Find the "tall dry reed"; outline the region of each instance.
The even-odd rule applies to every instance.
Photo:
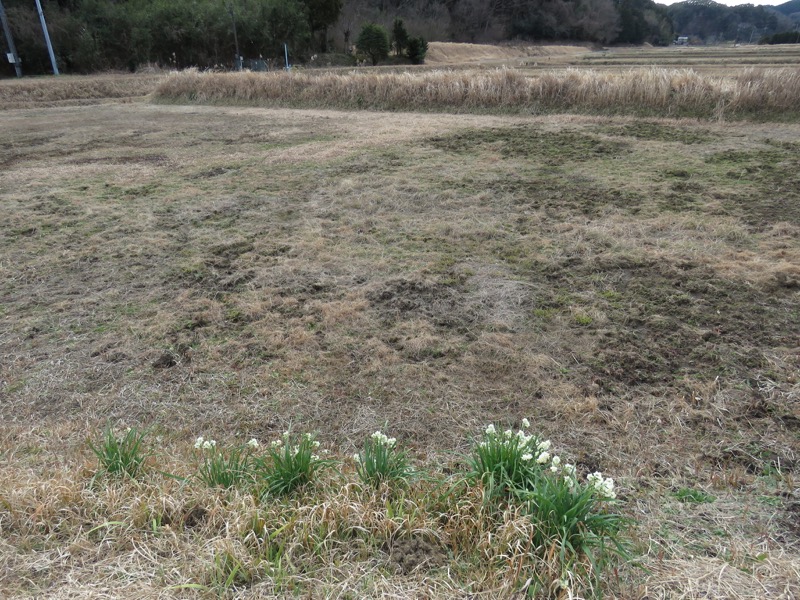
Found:
[[[528,75],[512,69],[391,73],[362,73],[355,71],[344,74],[292,72],[252,73],[203,73],[192,70],[171,74],[157,86],[154,96],[156,100],[206,103],[225,102],[289,106],[374,109],[379,110],[421,110],[471,112],[546,112],[569,111],[599,113],[726,118],[753,118],[797,117],[800,112],[800,69],[747,70],[735,77],[715,77],[688,70],[649,68],[616,72],[569,69]]]
[[[161,77],[160,75],[105,74],[103,75],[46,77],[28,78],[17,80],[8,80],[0,82],[0,108],[23,108],[45,104],[90,100],[114,99],[146,96],[153,91]]]

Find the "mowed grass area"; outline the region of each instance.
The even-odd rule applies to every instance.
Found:
[[[597,70],[611,70],[647,66],[655,66],[667,68],[690,68],[703,74],[730,74],[732,70],[748,67],[753,68],[796,68],[800,57],[800,44],[776,45],[742,45],[726,44],[709,46],[673,46],[664,48],[654,47],[610,47],[569,56],[551,57],[531,57],[522,60],[521,66],[536,69],[545,69],[556,63],[578,68],[587,67]]]
[[[348,457],[377,428],[396,436],[414,462],[444,480],[463,469],[463,455],[487,422],[512,427],[524,417],[584,474],[598,470],[615,478],[636,556],[647,570],[624,565],[603,580],[609,597],[795,598],[800,578],[800,461],[800,125],[590,117],[517,117],[119,104],[0,112],[0,563],[0,588],[7,597],[175,596],[300,597],[510,597],[528,578],[503,544],[511,533],[474,529],[474,538],[459,539],[452,519],[475,517],[463,506],[441,518],[412,491],[407,501],[360,495],[331,472],[293,501],[293,538],[251,549],[252,532],[290,510],[279,501],[261,508],[248,495],[210,490],[195,479],[185,484],[158,472],[190,477],[196,466],[192,445],[199,434],[229,444],[276,438],[285,430],[313,431],[335,457]],[[85,442],[107,426],[148,428],[158,456],[143,482],[93,483],[97,462]],[[338,471],[351,478],[356,466],[345,458]],[[397,555],[425,554],[401,567]]]

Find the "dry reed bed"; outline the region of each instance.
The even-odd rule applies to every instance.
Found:
[[[51,103],[58,103],[85,100],[114,99],[146,96],[153,91],[161,76],[157,75],[126,75],[76,76],[46,77],[7,81],[0,83],[0,109],[23,108]]]
[[[650,68],[615,73],[570,69],[526,76],[518,70],[409,72],[383,74],[350,72],[345,74],[271,73],[203,73],[192,70],[172,74],[158,84],[154,94],[155,100],[206,103],[224,102],[386,110],[436,110],[474,112],[543,112],[572,111],[607,114],[637,114],[715,118],[784,118],[797,117],[800,112],[797,99],[800,95],[800,69],[746,70],[734,77],[712,77],[689,70]]]

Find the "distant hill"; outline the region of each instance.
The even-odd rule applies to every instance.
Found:
[[[800,0],[789,0],[789,1],[779,5],[772,7],[776,10],[787,16],[796,13],[800,13]]]
[[[707,43],[739,40],[754,41],[766,36],[793,29],[793,24],[787,13],[779,12],[784,7],[789,11],[800,5],[800,0],[792,0],[778,7],[766,6],[756,6],[749,4],[730,7],[710,0],[686,0],[667,7],[667,12],[672,21],[675,34],[697,38]]]

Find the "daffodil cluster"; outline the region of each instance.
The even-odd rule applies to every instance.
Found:
[[[397,438],[389,438],[379,430],[371,435],[372,440],[379,444],[392,448],[396,446]]]
[[[561,457],[553,452],[551,441],[539,438],[528,432],[531,423],[523,418],[521,427],[516,431],[509,429],[501,431],[494,425],[489,425],[484,429],[482,437],[474,447],[471,459],[471,478],[482,481],[490,493],[508,496],[533,490],[546,479],[556,484],[565,486],[569,492],[579,494],[591,488],[596,498],[603,500],[610,500],[616,498],[613,479],[604,478],[601,473],[594,473],[588,476],[585,486],[579,483],[576,466],[562,461]]]
[[[616,493],[614,489],[614,482],[612,478],[604,478],[602,472],[595,472],[587,475],[587,483],[593,487],[598,493],[602,497],[606,499],[616,499]]]
[[[556,469],[561,463],[560,458],[552,456],[550,449],[552,445],[549,440],[543,440],[525,430],[530,429],[530,422],[524,418],[518,431],[507,429],[501,432],[493,423],[486,427],[480,440],[474,447],[471,459],[471,477],[482,482],[492,494],[509,495],[521,490],[530,489],[548,466],[552,464],[554,457]]]
[[[203,436],[199,436],[196,440],[194,445],[195,449],[210,450],[216,448],[217,444],[216,440],[211,439],[206,441]]]
[[[290,492],[313,479],[317,470],[326,464],[319,454],[327,454],[326,450],[317,451],[321,444],[310,433],[296,434],[286,430],[281,437],[271,442],[268,448],[268,460],[260,460],[261,474],[266,484],[263,492],[275,495],[285,494]]]
[[[283,454],[296,456],[301,453],[305,452],[308,448],[315,449],[319,448],[321,444],[319,441],[315,440],[312,434],[306,433],[296,439],[292,440],[292,436],[289,431],[285,431],[281,437],[270,442],[270,450],[277,451],[281,449]],[[310,456],[311,460],[321,460],[320,456],[312,453]],[[321,454],[327,454],[328,450],[322,450]]]
[[[392,482],[396,484],[404,484],[411,476],[412,472],[405,453],[397,449],[397,440],[393,437],[389,437],[379,430],[371,435],[365,442],[363,451],[353,455],[359,477],[365,485],[377,488],[384,482]]]
[[[195,440],[194,448],[199,451],[200,459],[198,470],[198,477],[209,486],[227,488],[252,485],[256,479],[256,466],[253,451],[258,448],[258,441],[252,438],[247,444],[229,447],[219,446],[216,440],[208,439],[200,436]]]

